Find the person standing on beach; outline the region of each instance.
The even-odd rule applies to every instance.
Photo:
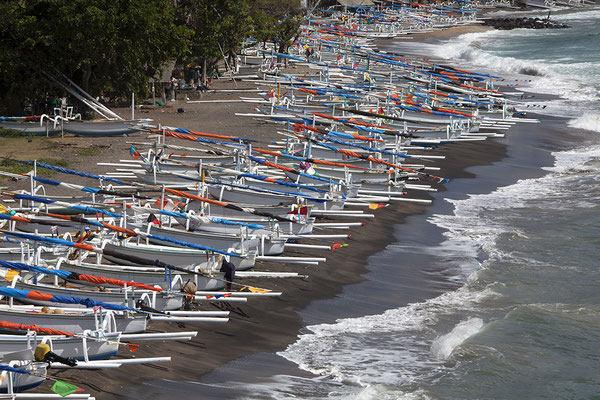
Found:
[[[235,272],[236,268],[234,264],[226,259],[224,257],[220,271],[225,273],[224,278],[226,282],[226,289],[227,291],[231,291],[232,286],[232,282],[235,276]]]

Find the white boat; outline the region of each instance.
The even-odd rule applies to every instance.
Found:
[[[234,213],[229,213],[230,209],[213,207],[209,213],[210,217],[222,218],[226,218],[234,221],[250,223],[258,223],[267,227],[255,229],[248,228],[250,235],[268,236],[280,233],[299,235],[297,234],[311,234],[314,226],[314,218],[302,217],[302,222],[297,222],[297,216],[290,214],[285,214],[289,221],[274,221],[271,217],[260,216],[244,213],[239,213],[240,216],[233,217]],[[195,232],[203,232],[209,234],[234,234],[239,233],[239,227],[234,225],[227,225],[210,222],[189,221],[188,230]],[[200,206],[198,202],[192,201],[188,206],[188,210],[198,210]],[[187,225],[184,221],[179,220],[180,224]],[[262,211],[269,208],[261,208],[256,210]],[[223,215],[219,214],[222,210],[226,210]],[[290,205],[285,208],[290,211]],[[274,209],[280,210],[279,206]],[[239,206],[244,208],[244,205]]]
[[[209,274],[198,275],[191,273],[187,274],[179,271],[170,271],[163,268],[155,267],[141,267],[122,265],[113,265],[89,263],[82,262],[78,263],[65,262],[63,258],[56,263],[56,267],[62,270],[83,274],[100,275],[117,279],[129,281],[134,281],[150,285],[158,285],[165,289],[179,290],[182,283],[189,281],[194,282],[199,290],[214,291],[223,289],[225,287],[224,280],[224,273],[220,272],[213,272]]]
[[[66,233],[70,233],[83,232],[87,226],[79,222],[73,222],[49,217],[39,216],[30,216],[31,222],[25,222],[15,221],[15,228],[20,231],[28,233],[43,234],[49,234],[62,235]]]
[[[94,312],[95,310],[70,308],[56,308],[52,309],[52,313],[46,312],[40,306],[14,305],[0,305],[0,320],[15,323],[22,323],[28,325],[37,325],[68,332],[76,334],[80,334],[87,330],[90,331],[104,328],[109,332],[138,333],[145,332],[147,325],[147,314],[124,312],[116,312],[108,310],[102,310]]]
[[[207,190],[214,199],[234,203],[257,204],[261,206],[276,206],[297,204],[297,196],[284,194],[280,194],[267,190],[238,187],[234,187],[227,185],[210,185]],[[315,209],[342,209],[344,202],[343,198],[330,198],[304,197],[309,204],[313,204]]]
[[[176,295],[166,292],[156,292],[145,290],[139,290],[132,287],[127,288],[126,292],[121,288],[105,288],[96,291],[76,288],[69,288],[40,283],[34,284],[21,281],[14,282],[14,288],[22,290],[38,290],[44,293],[60,296],[65,296],[83,298],[88,298],[106,303],[126,306],[135,308],[138,301],[142,304],[159,311],[178,310],[182,307],[183,299],[182,295]],[[56,306],[54,302],[25,298],[21,298],[20,301],[29,304],[44,306]],[[85,308],[85,306],[80,304],[73,304],[72,308]]]
[[[16,121],[0,121],[0,128],[4,129],[8,129],[17,131],[27,135],[38,135],[36,136],[54,135],[59,134],[61,131],[60,127],[56,127],[48,122],[44,123],[29,121],[18,122]]]
[[[126,258],[118,258],[113,255],[119,253],[125,256],[131,256],[148,260],[157,260],[170,265],[205,271],[209,273],[218,269],[215,256],[212,252],[205,250],[201,250],[190,248],[165,246],[141,243],[130,242],[122,242],[118,245],[111,243],[106,243],[103,248],[105,250],[103,257],[116,264],[137,265],[147,266],[149,265],[139,264]],[[256,253],[247,252],[240,254],[240,257],[231,257],[231,263],[232,261],[238,270],[248,269],[254,266]]]
[[[260,235],[260,236],[241,233],[220,233],[216,232],[206,233],[199,231],[188,231],[165,226],[158,226],[151,224],[148,232],[148,225],[144,226],[140,225],[140,228],[146,232],[162,236],[181,241],[198,244],[225,251],[233,250],[237,252],[254,251],[258,251],[262,255],[282,255],[287,239],[274,237],[271,235]],[[150,243],[158,244],[171,245],[167,242],[156,241],[150,238]]]
[[[141,128],[136,125],[146,121],[142,120],[100,121],[83,121],[71,120],[64,123],[63,127],[64,131],[79,136],[112,136],[128,134],[139,132]]]
[[[59,257],[58,256],[64,252],[57,248],[53,249],[42,247],[35,249],[25,244],[21,245],[7,242],[0,242],[0,260],[5,261],[18,262],[22,262],[26,263],[33,259],[37,256],[37,258],[42,258],[46,259]]]
[[[10,360],[4,359],[3,362],[14,368],[26,371],[30,373],[17,373],[4,370],[0,375],[0,393],[9,393],[7,399],[11,399],[14,398],[12,393],[18,393],[32,389],[38,386],[44,382],[46,378],[46,373],[47,363],[32,361],[33,357],[33,353],[30,359],[26,360]]]
[[[187,205],[187,211],[193,211],[197,214],[202,215],[206,214],[208,216],[228,219],[236,221],[251,221],[255,222],[260,221],[268,221],[269,217],[259,215],[251,214],[231,208],[220,207],[200,202],[201,201],[191,200]],[[270,206],[237,203],[236,205],[242,208],[251,208],[260,213],[286,218],[290,218],[296,205]],[[314,207],[311,205],[307,205],[307,214],[310,215],[310,210]]]
[[[0,334],[0,358],[4,358],[10,354],[16,352],[26,349],[35,349],[39,343],[45,343],[49,345],[51,351],[60,356],[67,358],[74,358],[81,361],[86,360],[100,360],[107,359],[117,354],[119,349],[120,332],[108,333],[104,333],[100,331],[90,331],[79,335],[70,337],[62,335],[40,335],[33,332],[28,332],[24,335],[6,334]]]

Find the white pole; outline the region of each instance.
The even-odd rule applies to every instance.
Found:
[[[131,120],[135,120],[134,115],[135,99],[135,95],[136,94],[132,93],[131,112]]]

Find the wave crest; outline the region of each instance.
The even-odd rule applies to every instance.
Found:
[[[568,124],[569,126],[574,128],[587,130],[589,131],[600,132],[600,114],[593,113],[587,112],[582,115],[576,118],[569,121]]]
[[[452,329],[452,331],[437,338],[432,344],[431,349],[432,354],[439,360],[446,360],[451,356],[452,352],[466,340],[480,331],[484,324],[483,320],[480,318],[472,318],[461,322]]]

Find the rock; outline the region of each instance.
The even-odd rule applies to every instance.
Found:
[[[526,17],[519,18],[496,18],[486,19],[484,22],[485,25],[494,27],[495,29],[504,30],[508,30],[520,28],[531,29],[563,29],[571,27],[566,24],[553,21],[549,19],[532,18]]]

